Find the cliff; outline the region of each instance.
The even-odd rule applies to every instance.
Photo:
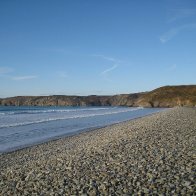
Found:
[[[182,86],[167,86],[159,88],[149,92],[141,93],[129,94],[125,94],[110,96],[98,96],[94,95],[88,96],[66,96],[62,95],[44,96],[22,96],[0,99],[0,105],[9,106],[11,105],[16,106],[128,106],[157,107],[163,107],[186,106],[196,106],[196,85],[186,85]]]
[[[196,106],[196,85],[186,85],[188,86],[183,85],[181,86],[169,86],[161,87],[150,92],[148,92],[142,96],[136,101],[136,105],[140,105],[146,107],[165,107],[184,106]]]

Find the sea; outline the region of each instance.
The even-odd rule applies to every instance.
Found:
[[[0,154],[17,150],[26,147],[38,144],[66,136],[77,134],[84,131],[90,130],[129,120],[141,117],[155,113],[164,109],[162,108],[154,108],[132,107],[50,107],[39,107],[35,106],[31,107],[15,106],[0,106]]]

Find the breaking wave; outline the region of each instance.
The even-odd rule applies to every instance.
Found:
[[[52,121],[63,120],[73,119],[80,118],[88,118],[92,117],[99,116],[109,115],[122,113],[134,111],[143,109],[143,107],[138,107],[136,108],[128,108],[115,111],[111,111],[99,113],[81,114],[75,114],[72,116],[68,116],[52,117],[44,118],[40,120],[30,121],[5,124],[0,125],[0,129],[1,128],[15,127],[28,125],[35,124],[43,123]],[[53,110],[37,111],[33,111],[36,113],[53,113],[54,111],[57,113],[61,112],[78,111],[76,112],[83,111],[90,111],[105,110],[109,108],[89,108],[89,109],[67,110]],[[18,113],[19,114],[32,114],[32,112],[26,111],[26,113],[21,113],[23,112]],[[115,109],[115,108],[116,107],[112,108]]]

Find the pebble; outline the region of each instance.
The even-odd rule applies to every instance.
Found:
[[[196,108],[179,107],[170,109],[148,116],[138,119],[121,123],[96,130],[61,139],[10,153],[0,155],[0,195],[94,195],[190,195],[194,195],[196,190],[195,181],[195,163],[196,114]]]

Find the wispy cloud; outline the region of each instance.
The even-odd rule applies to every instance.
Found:
[[[104,79],[110,82],[112,82],[112,81],[109,77],[110,72],[114,71],[118,66],[119,68],[119,65],[122,61],[118,59],[111,57],[105,56],[107,55],[97,54],[95,54],[91,55],[91,56],[100,58],[109,62],[114,65],[110,65],[110,67],[102,71],[100,74]]]
[[[186,8],[182,9],[172,9],[171,12],[172,16],[170,18],[168,22],[174,22],[178,20],[182,20],[181,19],[190,17],[196,15],[196,9]]]
[[[109,73],[116,69],[118,66],[117,64],[114,64],[112,67],[108,68],[101,72],[102,77],[106,80],[110,82],[112,82],[112,81],[109,77]]]
[[[10,79],[18,81],[23,80],[28,80],[37,78],[38,76],[33,75],[30,75],[26,76],[19,76],[13,77]]]
[[[11,80],[19,81],[20,80],[28,80],[37,78],[39,76],[33,75],[17,76],[11,76],[10,72],[11,73],[14,72],[14,69],[9,67],[0,67],[0,76],[4,76],[3,77],[8,79]]]
[[[6,74],[14,71],[12,68],[8,67],[0,67],[0,74]]]
[[[115,63],[119,62],[117,63],[121,62],[121,61],[115,58],[106,56],[101,54],[94,54],[90,56],[97,57],[98,57],[111,62],[117,62]]]
[[[161,36],[160,35],[160,40],[163,44],[164,43],[170,40],[177,35],[180,31],[189,30],[196,28],[196,23],[190,23],[192,24],[187,24],[173,28],[168,31]]]
[[[101,72],[102,75],[105,75],[117,68],[119,66],[116,64],[111,67]]]

